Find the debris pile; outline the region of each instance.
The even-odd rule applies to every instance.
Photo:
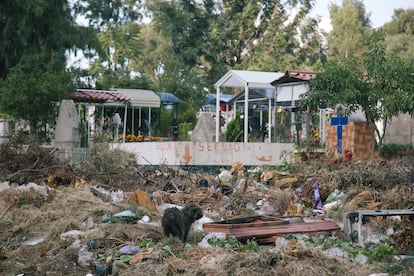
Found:
[[[22,148],[11,145],[2,145],[0,151],[0,274],[13,275],[53,274],[58,275],[125,275],[138,274],[185,275],[204,274],[233,275],[260,274],[303,275],[303,271],[310,275],[366,275],[383,272],[406,275],[414,272],[414,260],[411,256],[414,248],[413,216],[409,215],[414,205],[414,169],[396,160],[365,163],[349,160],[334,165],[322,158],[296,162],[273,168],[246,168],[240,161],[227,168],[222,168],[214,174],[164,166],[137,167],[132,155],[119,151],[113,152],[101,147],[85,162],[73,167],[56,161],[53,149]],[[161,221],[165,209],[172,207],[181,208],[193,202],[202,208],[203,217],[194,223],[185,245],[177,238],[163,236]],[[397,210],[401,215],[383,215],[386,210]],[[344,216],[363,212],[364,216],[358,221],[358,215]],[[347,233],[346,221],[354,225]]]

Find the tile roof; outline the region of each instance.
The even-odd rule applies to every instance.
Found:
[[[120,93],[115,91],[105,90],[100,90],[76,89],[74,92],[70,93],[69,97],[76,102],[102,103],[109,102],[121,101],[125,101],[130,100],[130,98]]]
[[[273,82],[272,81],[272,85],[276,85],[277,84],[293,82],[304,81],[308,81],[312,79],[316,76],[317,72],[305,71],[289,70],[285,72],[285,74]]]
[[[288,70],[287,73],[288,76],[291,77],[303,80],[309,80],[315,77],[317,73],[315,72],[298,71],[292,70]]]

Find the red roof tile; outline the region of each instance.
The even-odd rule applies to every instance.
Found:
[[[285,74],[278,79],[273,82],[272,81],[272,85],[276,85],[277,84],[295,82],[304,81],[308,81],[312,79],[316,76],[317,72],[303,71],[289,70],[285,72]]]
[[[130,98],[120,93],[115,91],[105,90],[94,90],[78,89],[73,92],[69,94],[69,97],[76,102],[82,102],[99,103],[119,101],[123,101],[130,100]]]
[[[315,77],[317,73],[315,72],[298,71],[294,70],[288,70],[285,75],[288,75],[290,77],[299,79],[304,80],[309,80]]]

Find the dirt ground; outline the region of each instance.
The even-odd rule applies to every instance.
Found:
[[[340,225],[344,211],[359,209],[414,209],[414,166],[399,160],[382,160],[364,161],[342,160],[333,162],[325,157],[296,161],[279,167],[257,168],[246,168],[236,161],[232,167],[224,168],[212,174],[194,170],[156,166],[140,167],[135,164],[134,157],[124,152],[96,149],[88,160],[75,166],[57,160],[55,149],[32,146],[25,148],[15,144],[2,144],[0,151],[0,275],[260,275],[367,275],[386,272],[390,275],[414,275],[414,261],[378,258],[387,253],[375,251],[377,255],[371,254],[367,262],[359,262],[353,257],[330,256],[323,251],[330,241],[335,240],[344,245],[342,231],[309,234],[312,238],[322,240],[322,244],[314,245],[285,235],[288,244],[281,250],[276,243],[260,244],[243,241],[227,242],[222,246],[200,246],[207,233],[196,229],[191,230],[187,247],[176,239],[163,236],[160,221],[163,211],[161,207],[170,204],[182,206],[194,201],[202,207],[204,216],[214,221],[255,214],[262,209],[258,203],[264,199],[274,208],[274,214],[307,217],[319,217],[334,219]],[[412,256],[414,241],[408,222],[404,218],[397,222],[383,219],[375,221],[377,228],[388,229],[391,225],[395,231],[391,236],[394,255]],[[335,208],[315,213],[316,200],[309,179],[318,180],[321,201],[326,205],[329,197],[336,190],[343,192],[344,196],[340,204]],[[122,254],[121,249],[128,245],[137,247],[139,251],[131,254]],[[115,216],[125,211],[132,211],[134,216]],[[143,199],[142,195],[150,195],[149,199]]]

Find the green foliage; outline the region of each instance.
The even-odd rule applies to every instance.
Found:
[[[363,1],[359,0],[343,0],[341,6],[332,3],[329,8],[332,25],[332,30],[329,34],[329,57],[338,60],[353,55],[361,58],[368,48],[368,42],[367,38],[370,30],[370,24],[369,17],[366,13],[365,7]]]
[[[390,243],[386,242],[379,244],[369,248],[365,248],[355,245],[350,241],[346,240],[342,240],[336,237],[322,238],[309,237],[306,241],[311,244],[321,247],[322,250],[325,250],[336,247],[342,249],[349,257],[354,258],[359,254],[361,254],[367,257],[369,262],[387,262],[391,261],[393,257],[398,253]]]
[[[399,151],[402,151],[413,150],[413,145],[411,144],[406,144],[406,145],[390,143],[391,144],[383,144],[380,150],[379,149],[379,154],[381,157],[388,158],[392,158],[397,156]]]
[[[409,9],[405,10],[401,9],[396,9],[393,16],[391,21],[383,25],[383,29],[385,34],[385,39],[387,51],[394,54],[399,57],[403,59],[408,63],[414,64],[414,9]]]
[[[188,123],[184,122],[179,124],[180,134],[180,140],[183,141],[189,141],[190,139],[190,137],[188,133],[193,127],[192,128],[192,123]]]
[[[177,110],[177,119],[180,124],[185,123],[189,125],[186,127],[190,127],[192,128],[196,123],[197,118],[196,117],[196,106],[192,102],[191,100],[187,100],[186,102],[181,103],[176,106]],[[170,119],[171,121],[171,116]]]
[[[259,249],[258,244],[256,241],[248,239],[245,245],[241,244],[236,237],[230,234],[226,234],[226,236],[225,240],[222,240],[216,237],[215,237],[208,239],[208,243],[213,246],[220,247],[225,249],[229,251],[253,252],[258,252]]]
[[[382,243],[384,244],[379,244],[374,247],[371,249],[365,249],[363,252],[364,255],[367,256],[369,261],[374,262],[391,262],[393,258],[397,253],[397,252],[393,246],[387,243]]]
[[[214,237],[210,238],[207,240],[210,245],[223,248],[230,251],[231,250],[235,250],[239,249],[239,243],[237,239],[233,235],[227,234],[226,235],[226,239],[224,240],[218,239],[220,238]]]
[[[390,274],[391,275],[411,275],[414,268],[414,258],[410,257],[409,257],[405,259],[403,259],[397,263],[393,263],[388,265],[383,268],[383,271]],[[411,270],[411,274],[410,272]]]
[[[136,164],[135,156],[134,155],[119,149],[115,149],[111,150],[108,145],[104,144],[96,144],[92,150],[89,158],[81,163],[75,168],[80,172],[87,176],[94,176],[108,177],[112,175],[120,174],[115,178],[122,180],[120,175],[124,175],[129,178],[133,177],[137,171]],[[114,180],[105,179],[107,180],[100,180],[105,183]]]
[[[240,113],[236,111],[236,115],[235,119],[231,120],[227,125],[226,133],[225,134],[227,143],[228,142],[239,142],[243,141],[243,133],[242,122],[240,118]]]
[[[6,79],[0,80],[0,110],[13,116],[14,118],[28,120],[30,123],[32,133],[34,134],[48,123],[53,127],[57,114],[57,110],[54,105],[59,102],[72,87],[72,83],[69,75],[63,69],[59,61],[54,60],[50,61],[50,56],[46,53],[31,56],[30,61],[30,65],[20,65],[13,68]]]
[[[145,238],[138,238],[138,239],[135,244],[137,246],[141,249],[146,249],[151,248],[155,246],[155,242],[153,240]]]
[[[67,0],[44,1],[45,0],[33,0],[29,2],[9,0],[0,1],[0,41],[3,41],[0,45],[0,78],[5,78],[13,67],[20,65],[27,65],[29,69],[32,65],[30,61],[32,55],[37,55],[43,52],[48,53],[50,57],[54,57],[61,65],[65,65],[65,51],[73,46],[76,40],[75,36],[77,29],[74,25],[74,19],[68,6]]]
[[[375,122],[382,119],[385,124],[392,116],[397,115],[402,112],[414,112],[411,93],[414,83],[414,81],[411,75],[410,65],[405,63],[398,58],[392,55],[388,55],[385,50],[384,40],[382,34],[378,32],[374,32],[370,37],[370,50],[364,54],[362,60],[352,56],[349,56],[337,62],[331,62],[325,65],[324,71],[319,74],[310,83],[310,90],[305,96],[307,104],[313,107],[333,107],[340,102],[346,109],[346,113],[349,114],[359,109],[364,113],[373,138],[376,136],[380,138],[379,145],[381,145],[383,136]]]
[[[245,246],[242,249],[243,252],[257,252],[259,251],[259,247],[257,242],[255,240],[251,240],[249,238],[246,242]]]

